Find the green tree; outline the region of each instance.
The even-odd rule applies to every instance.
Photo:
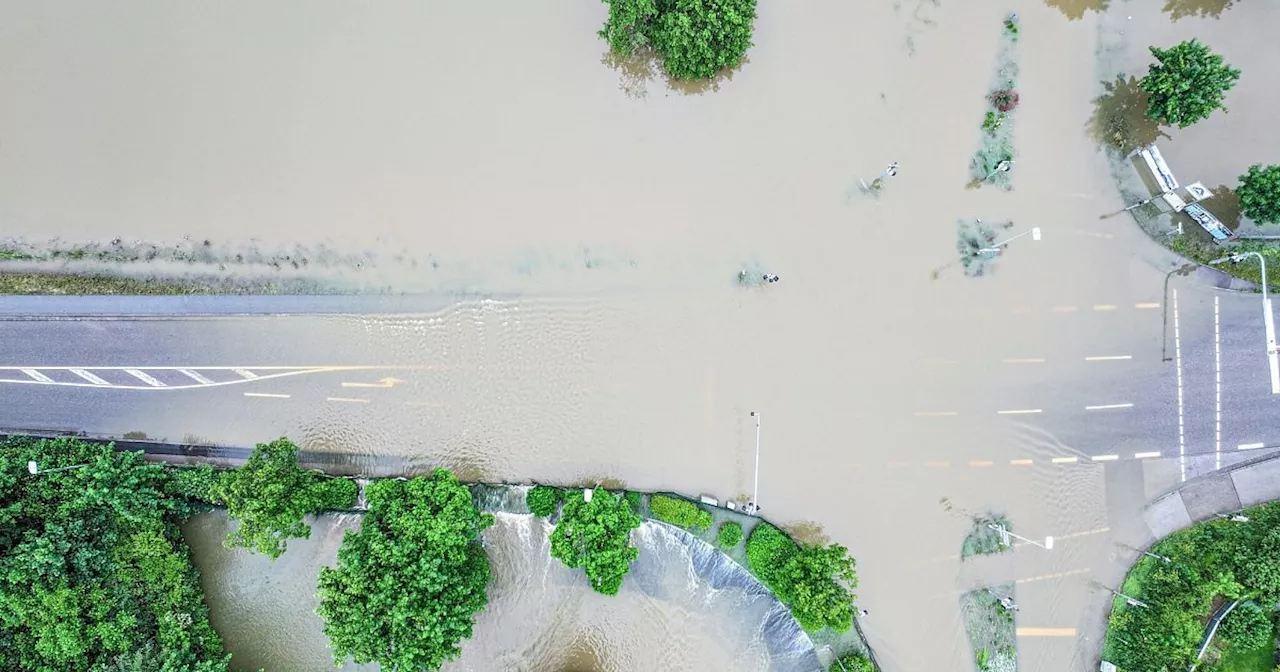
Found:
[[[802,547],[779,572],[776,580],[778,597],[790,606],[792,613],[806,630],[817,631],[827,627],[843,632],[852,627],[854,594],[851,590],[857,586],[854,559],[849,556],[846,548],[837,543],[826,547],[816,546]]]
[[[1150,65],[1148,73],[1142,80],[1140,86],[1148,95],[1147,116],[1154,120],[1184,128],[1206,118],[1217,109],[1226,109],[1223,103],[1224,93],[1235,86],[1241,72],[1229,66],[1220,55],[1215,54],[1206,46],[1192,38],[1168,49],[1149,47],[1158,63]]]
[[[460,654],[459,642],[472,636],[475,614],[487,606],[487,587],[491,579],[489,559],[481,543],[481,531],[493,524],[493,516],[478,512],[468,491],[449,470],[437,469],[429,477],[378,481],[367,487],[369,509],[358,533],[347,532],[339,551],[337,569],[322,568],[319,580],[320,613],[338,664],[350,656],[358,663],[378,662],[385,671],[435,670]]]
[[[722,69],[736,67],[751,44],[751,37],[756,11],[756,0],[604,0],[609,6],[609,16],[599,34],[607,41],[614,52],[625,57],[642,48],[651,47],[662,57],[664,68],[674,78],[686,80],[709,79]]]
[[[1257,223],[1266,224],[1280,224],[1280,165],[1272,165],[1264,166],[1257,164],[1250,167],[1246,173],[1240,176],[1240,185],[1236,190],[1242,212]]]
[[[597,488],[588,503],[582,490],[569,493],[561,512],[561,517],[551,536],[551,556],[572,568],[583,567],[594,590],[607,595],[617,594],[630,567],[630,563],[638,557],[638,549],[630,545],[630,532],[638,527],[641,521],[624,498]]]
[[[858,653],[851,653],[843,656],[838,659],[838,665],[834,665],[829,668],[829,672],[875,672],[875,669],[870,660]]]
[[[304,521],[304,515],[317,513],[330,509],[349,508],[355,503],[358,487],[355,483],[344,479],[330,479],[320,474],[304,470],[297,463],[298,447],[284,437],[266,444],[258,444],[245,465],[223,475],[212,488],[212,497],[226,503],[229,517],[239,522],[237,529],[230,534],[226,542],[228,547],[242,547],[276,559],[286,550],[287,540],[291,538],[309,538],[311,529]]]
[[[192,566],[177,523],[198,504],[178,491],[171,468],[145,463],[140,452],[116,452],[113,447],[69,439],[43,440],[19,439],[0,442],[0,671],[106,670],[156,669],[165,672],[226,672],[229,662],[220,639],[209,623],[196,569]],[[45,469],[84,464],[76,469],[32,475],[26,471],[26,460],[35,460]]]

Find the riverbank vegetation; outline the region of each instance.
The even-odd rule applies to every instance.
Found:
[[[1008,190],[1012,188],[1010,174],[1015,154],[1013,142],[1013,114],[1020,100],[1016,85],[1019,70],[1015,50],[1019,34],[1019,20],[1015,13],[1005,18],[997,58],[997,66],[992,85],[987,95],[987,107],[981,127],[981,145],[971,161],[971,187],[988,184]]]
[[[852,627],[857,580],[854,561],[845,547],[838,544],[823,546],[798,544],[773,525],[763,522],[755,526],[748,538],[746,551],[749,569],[789,608],[802,627],[809,631],[817,631],[827,628],[842,632]]]
[[[1221,109],[1225,110],[1224,96],[1237,82],[1241,73],[1227,64],[1223,58],[1195,39],[1191,39],[1168,49],[1148,47],[1157,62],[1149,66],[1148,74],[1141,80],[1140,87],[1148,96],[1147,117],[1162,123],[1185,128]]]
[[[717,538],[718,544],[722,550],[729,551],[735,549],[741,541],[743,536],[743,530],[739,523],[730,521],[721,524],[718,529]]]
[[[965,559],[974,555],[998,554],[1009,549],[1003,542],[1001,534],[991,526],[1000,526],[1011,531],[1008,520],[1002,516],[992,515],[975,517],[973,527],[962,543],[961,558]]]
[[[187,491],[188,484],[200,488],[201,478],[178,478],[183,471],[145,463],[140,452],[116,452],[112,447],[66,438],[58,439],[12,439],[0,443],[0,599],[0,670],[161,670],[177,672],[224,672],[230,668],[220,637],[211,627],[199,580],[177,523],[202,507],[202,494]],[[41,472],[29,474],[27,461],[34,460]]]
[[[713,516],[693,502],[680,498],[659,494],[654,494],[649,499],[649,510],[653,516],[662,521],[695,532],[700,532],[710,528],[713,521]]]
[[[328,477],[321,473],[303,470],[297,463],[298,446],[282,437],[269,443],[258,444],[245,465],[221,475],[210,489],[213,499],[226,505],[229,517],[239,523],[226,542],[229,548],[245,548],[276,560],[285,550],[289,538],[308,539],[312,528],[303,521],[306,515],[328,511],[353,509],[358,495],[358,485],[352,480]]]
[[[1104,646],[1104,658],[1124,670],[1184,670],[1192,663],[1211,614],[1223,602],[1239,599],[1252,599],[1272,619],[1274,606],[1280,599],[1280,503],[1270,503],[1244,511],[1247,522],[1218,519],[1204,522],[1170,535],[1152,547],[1151,553],[1169,560],[1143,556],[1132,569],[1119,591],[1142,604],[1130,604],[1125,598],[1115,598]],[[1245,610],[1239,617],[1240,623],[1230,624],[1235,612],[1227,616],[1216,649],[1249,649],[1241,644],[1253,643],[1256,627],[1245,622],[1251,617]],[[1234,633],[1238,641],[1230,642],[1229,635]]]
[[[526,504],[532,514],[537,516],[546,518],[554,515],[565,496],[565,490],[551,486],[535,485],[526,492]]]
[[[647,50],[659,56],[664,68],[671,77],[680,80],[703,80],[713,78],[720,70],[738,67],[750,45],[756,11],[756,0],[603,0],[609,7],[609,15],[598,35],[609,43],[610,51],[624,59]]]
[[[551,536],[551,555],[571,568],[583,568],[594,590],[607,595],[616,595],[630,569],[630,563],[638,557],[639,550],[629,542],[631,531],[639,527],[641,520],[625,497],[596,488],[588,501],[585,491],[573,491],[566,495],[560,518]]]
[[[320,613],[338,665],[350,656],[358,663],[378,662],[385,670],[435,669],[461,654],[459,642],[471,637],[476,614],[487,605],[487,588],[492,578],[488,556],[481,542],[481,533],[494,522],[492,515],[479,513],[467,488],[448,470],[438,468],[426,477],[378,480],[367,486],[368,510],[357,533],[347,532],[338,554],[337,568],[321,568],[318,591]]]

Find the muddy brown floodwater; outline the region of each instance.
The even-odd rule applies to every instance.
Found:
[[[1102,465],[981,470],[991,460],[1054,455],[1069,447],[1030,416],[995,416],[992,404],[1040,403],[1038,395],[1085,379],[1075,369],[1001,369],[1002,358],[1079,356],[1088,344],[1114,353],[1151,345],[1161,326],[1046,316],[1050,306],[1162,301],[1164,272],[1151,268],[1157,248],[1123,218],[1098,219],[1122,207],[1094,135],[1102,82],[1143,67],[1141,47],[1209,29],[1244,72],[1240,100],[1275,101],[1241,43],[1268,46],[1276,8],[1260,1],[1184,18],[1119,0],[761,3],[749,63],[714,91],[688,96],[602,64],[603,3],[542,0],[488,4],[460,0],[119,2],[3,0],[0,4],[0,233],[38,245],[45,241],[211,241],[217,250],[323,251],[308,273],[354,287],[515,292],[524,300],[468,304],[422,319],[337,320],[319,325],[309,346],[348,339],[388,362],[436,367],[390,393],[420,406],[257,405],[235,423],[163,407],[119,422],[222,439],[288,432],[313,449],[401,455],[493,479],[571,481],[612,477],[639,488],[734,496],[750,491],[754,431],[748,411],[764,413],[761,501],[767,516],[846,544],[858,558],[869,637],[890,672],[971,668],[955,596],[976,578],[954,559],[971,510],[1003,509],[1022,529],[1067,534],[1111,525]],[[769,664],[743,641],[737,597],[715,597],[696,615],[665,602],[605,601],[566,590],[571,624],[539,632],[503,609],[539,599],[530,593],[497,595],[459,669],[525,669],[495,653],[529,636],[529,669],[653,669],[633,657],[659,650],[679,653],[666,669],[756,669]],[[276,669],[320,669],[323,638],[306,602],[317,563],[332,556],[344,523],[326,526],[280,561],[299,572],[264,571],[258,561],[216,549],[216,521],[188,528],[209,579],[215,622],[243,661]],[[1021,14],[1014,192],[966,189],[1005,14]],[[954,264],[957,218],[978,218],[1043,229],[1043,241],[1017,240],[988,278],[964,278]],[[1024,622],[1049,628],[1079,626],[1092,591],[1082,580],[1020,586]],[[1097,642],[1021,640],[1023,670],[1089,670]],[[1087,568],[1109,552],[1065,543],[1051,555],[1019,552],[1009,559],[1021,576],[1055,576]],[[278,620],[302,643],[270,652],[255,624]],[[983,403],[984,413],[936,424],[912,413]],[[893,160],[902,166],[877,200],[855,190]],[[743,267],[782,278],[769,287],[739,288],[734,275]],[[1205,164],[1205,179],[1228,181],[1234,162]],[[926,454],[974,469],[919,469]],[[509,566],[554,573],[531,554]],[[496,549],[519,532],[504,525],[494,532]],[[1234,124],[1236,109],[1205,124]]]

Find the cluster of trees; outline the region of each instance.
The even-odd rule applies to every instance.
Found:
[[[587,491],[574,490],[566,494],[558,522],[551,536],[551,555],[570,568],[583,568],[594,590],[608,596],[618,592],[632,562],[638,557],[638,549],[630,544],[630,532],[640,526],[641,520],[624,496],[595,488],[588,500]]]
[[[141,454],[71,439],[23,440],[0,442],[0,672],[84,670],[107,672],[138,670],[173,672],[227,672],[230,660],[210,623],[199,581],[177,523],[204,506],[212,472],[179,471],[144,462]],[[28,473],[29,459],[48,473]],[[77,465],[73,469],[47,471]]]
[[[1249,598],[1268,609],[1280,602],[1280,505],[1269,504],[1247,511],[1248,523],[1218,520],[1202,523],[1165,538],[1151,552],[1171,559],[1169,563],[1145,556],[1132,570],[1124,591],[1149,606],[1132,608],[1119,599],[1109,621],[1106,649],[1109,660],[1124,670],[1183,670],[1191,664],[1204,632],[1207,619],[1216,600]],[[1232,624],[1234,612],[1224,622],[1226,636],[1249,637],[1257,635],[1257,625],[1249,623],[1250,615],[1247,607]]]
[[[1151,47],[1150,51],[1156,60],[1139,86],[1148,96],[1147,117],[1161,123],[1184,128],[1209,117],[1217,109],[1226,110],[1225,94],[1237,84],[1241,73],[1199,41],[1191,39],[1168,49]],[[1255,164],[1240,179],[1240,184],[1236,191],[1243,214],[1258,223],[1269,224],[1280,223],[1280,165]]]
[[[721,69],[737,67],[750,45],[757,0],[603,0],[609,7],[609,15],[599,35],[608,42],[612,51],[623,57],[628,57],[640,50],[650,49],[660,56],[665,70],[676,79],[689,80],[710,79]]]
[[[855,595],[852,591],[857,587],[856,564],[846,548],[838,544],[826,546],[799,545],[779,529],[762,521],[752,531],[747,541],[746,552],[749,568],[788,607],[804,629],[813,632],[828,628],[843,632],[852,627]]]

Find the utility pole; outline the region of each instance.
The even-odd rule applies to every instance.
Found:
[[[760,449],[761,416],[759,412],[755,411],[751,411],[750,415],[755,418],[756,432],[755,466],[754,474],[753,497],[750,506],[751,510],[747,513],[754,515],[759,509],[758,485],[759,481]]]

